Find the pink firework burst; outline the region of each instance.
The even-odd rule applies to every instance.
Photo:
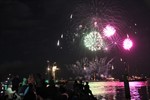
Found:
[[[107,25],[103,30],[103,32],[106,37],[110,37],[114,35],[116,31],[115,28],[109,25]]]
[[[133,43],[131,39],[127,38],[123,41],[123,48],[127,50],[130,50],[133,45]]]

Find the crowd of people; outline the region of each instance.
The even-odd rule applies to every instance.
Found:
[[[29,78],[23,78],[21,81],[18,75],[14,76],[8,83],[8,88],[5,90],[4,95],[1,99],[6,100],[96,100],[96,99],[93,95],[91,90],[90,89],[88,82],[85,82],[85,85],[84,82],[81,80],[75,80],[72,84],[72,88],[68,88],[67,86],[67,82],[63,82],[58,84],[56,84],[52,77],[51,80],[50,78],[48,84],[44,79],[41,74],[38,74],[36,75],[31,74],[27,77]]]

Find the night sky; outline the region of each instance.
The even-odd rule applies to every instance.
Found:
[[[70,33],[73,33],[73,29],[76,24],[75,21],[69,24],[70,16],[72,14],[74,19],[76,9],[78,4],[82,1],[82,4],[88,4],[88,0],[73,0],[1,0],[0,3],[0,73],[4,74],[11,73],[23,74],[27,74],[31,72],[44,72],[46,68],[47,64],[46,60],[50,60],[51,63],[56,61],[59,66],[62,70],[65,65],[73,62],[88,54],[88,53],[93,54],[89,52],[91,51],[86,52],[84,47],[79,48],[82,45],[77,44],[73,44],[69,43],[70,39],[64,39],[61,47],[57,47],[57,42],[60,38],[62,33],[66,37],[69,32],[68,38],[72,37]],[[118,11],[123,15],[120,17],[123,17],[127,27],[131,25],[133,33],[131,35],[134,40],[134,45],[133,49],[131,49],[130,53],[121,52],[125,56],[129,63],[132,67],[131,71],[136,71],[133,69],[138,69],[139,73],[142,73],[149,76],[150,66],[150,43],[150,4],[149,0],[120,0],[119,3],[115,0],[107,0],[107,3],[114,2],[112,6],[118,6],[119,6]],[[111,51],[105,55],[111,57],[117,56],[120,57],[120,53],[115,50],[111,50]],[[122,68],[116,68],[115,74],[120,76],[119,70]],[[95,1],[100,1],[101,3],[106,0],[92,0]],[[116,67],[120,67],[119,63],[115,63]],[[80,15],[77,20],[78,23]],[[80,10],[76,11],[80,13]],[[115,5],[115,1],[117,4]],[[103,9],[107,9],[107,7]]]

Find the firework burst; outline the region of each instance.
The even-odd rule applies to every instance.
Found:
[[[89,50],[94,51],[101,50],[104,45],[104,41],[103,41],[102,37],[99,32],[98,32],[95,31],[91,32],[84,37],[84,42],[85,48],[86,46]]]
[[[115,69],[111,67],[114,66],[110,63],[113,61],[113,58],[107,61],[107,57],[100,58],[96,57],[91,60],[85,57],[86,58],[80,59],[82,60],[77,61],[73,64],[69,66],[67,66],[68,70],[72,72],[75,76],[76,77],[82,77],[86,79],[86,80],[90,80],[94,78],[93,77],[94,73],[97,78],[98,79],[103,78],[100,76],[102,76],[106,78],[110,76],[111,76],[109,72],[109,71]]]
[[[119,42],[122,41],[122,38],[126,33],[130,25],[127,24],[131,22],[126,18],[128,18],[127,13],[124,9],[124,7],[121,3],[120,1],[114,0],[115,1],[109,0],[84,0],[78,0],[73,2],[74,5],[69,14],[68,15],[67,23],[66,28],[67,31],[65,32],[63,36],[65,40],[66,43],[62,43],[68,46],[70,48],[67,50],[72,50],[71,52],[76,49],[76,51],[81,52],[77,54],[84,54],[86,49],[83,49],[84,47],[87,48],[92,51],[98,51],[100,50],[109,51],[114,47],[122,47]]]

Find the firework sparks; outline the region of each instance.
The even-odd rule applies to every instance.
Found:
[[[108,51],[108,47],[105,47],[104,50],[107,51]]]
[[[98,27],[98,24],[95,20],[94,25],[94,27]]]
[[[107,51],[111,51],[112,48],[117,47],[122,47],[122,44],[121,45],[119,44],[123,42],[122,41],[122,37],[125,32],[129,30],[127,28],[131,29],[130,30],[138,25],[136,22],[129,24],[130,20],[122,20],[125,19],[127,14],[122,5],[120,5],[120,1],[112,1],[108,2],[104,0],[88,0],[88,2],[86,2],[83,0],[80,1],[82,2],[77,2],[74,4],[75,6],[72,10],[67,17],[66,25],[64,25],[67,30],[66,34],[61,35],[61,40],[63,37],[63,39],[67,41],[60,41],[67,43],[67,46],[72,47],[74,47],[70,49],[69,50],[83,46],[81,44],[82,42],[84,46],[91,51],[96,51],[103,50],[107,52]],[[134,31],[136,35],[138,33]],[[64,35],[64,39],[63,36]]]
[[[61,34],[61,38],[63,38],[63,34]]]
[[[103,32],[105,36],[110,37],[115,34],[116,30],[114,29],[115,28],[109,25],[108,25],[104,28]]]
[[[71,14],[70,17],[71,20],[73,18],[73,14]]]
[[[130,50],[133,45],[133,44],[132,40],[128,37],[123,41],[123,45],[124,49],[129,50]]]
[[[91,32],[84,37],[84,42],[85,48],[86,46],[89,50],[94,51],[101,50],[101,49],[104,45],[103,39],[102,38],[99,32],[94,31],[92,32]]]
[[[112,59],[108,60],[108,63],[107,61],[107,57],[101,58],[96,57],[94,58],[92,59],[94,60],[89,60],[88,58],[84,58],[79,61],[76,61],[76,63],[71,65],[72,66],[68,66],[68,69],[71,70],[76,77],[83,77],[88,80],[89,80],[93,79],[93,75],[95,72],[96,77],[99,78],[101,77],[102,79],[101,75],[104,77],[108,77],[112,75],[108,73],[110,72],[109,71],[114,69],[114,66],[110,63],[114,60]]]
[[[57,46],[60,46],[60,40],[57,41]]]

